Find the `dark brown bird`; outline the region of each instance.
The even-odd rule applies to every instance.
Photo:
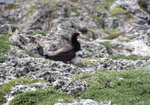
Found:
[[[77,39],[78,38],[88,38],[85,36],[81,35],[78,33],[73,33],[71,36],[70,40],[70,44],[68,46],[64,46],[63,48],[56,50],[53,54],[49,55],[46,55],[47,60],[48,59],[51,59],[57,61],[64,61],[62,62],[70,61],[76,56],[76,52],[80,50],[81,50],[80,44]]]

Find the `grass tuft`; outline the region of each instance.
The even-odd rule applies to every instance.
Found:
[[[113,17],[114,16],[118,16],[118,14],[125,14],[126,15],[128,19],[133,19],[133,15],[131,14],[127,11],[121,8],[117,7],[115,8],[110,11]]]
[[[104,46],[105,46],[106,49],[108,54],[111,55],[112,53],[112,49],[117,49],[115,47],[110,44],[111,43],[107,41],[105,42],[100,42],[98,43]]]
[[[92,18],[97,20],[98,21],[98,25],[99,23],[101,27],[104,28],[105,28],[105,19],[97,16],[95,15],[91,15]]]
[[[44,35],[44,37],[47,33],[47,32],[36,30],[34,31],[34,35],[39,34]]]
[[[61,35],[62,39],[65,39],[67,41],[71,40],[70,39],[68,35],[64,34],[65,35]]]
[[[111,5],[116,1],[114,0],[104,0],[103,3],[107,10],[108,9],[109,9]]]
[[[33,10],[37,9],[38,6],[36,5],[31,5],[26,14],[26,19],[29,15],[29,14],[33,12]]]
[[[10,45],[12,45],[12,43],[8,40],[10,39],[2,35],[0,37],[0,53],[8,53],[10,49]]]

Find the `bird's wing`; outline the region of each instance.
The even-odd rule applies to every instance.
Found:
[[[46,58],[52,59],[58,61],[69,61],[74,58],[76,54],[75,53],[73,50],[74,49],[70,46],[67,46],[63,47],[63,48],[56,51],[52,54],[47,56]]]

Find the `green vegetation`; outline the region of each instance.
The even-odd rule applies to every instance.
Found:
[[[118,30],[119,29],[114,29],[110,30],[106,29],[103,29],[105,33],[110,34],[108,35],[116,34]]]
[[[103,38],[104,39],[106,39],[111,40],[116,38],[120,36],[121,35],[127,34],[125,32],[121,32],[119,33],[113,34]]]
[[[3,103],[7,102],[6,101],[5,95],[8,94],[9,96],[12,87],[14,87],[16,82],[22,84],[22,85],[26,85],[30,86],[34,84],[35,83],[40,82],[41,83],[45,83],[45,81],[41,79],[38,79],[30,80],[27,78],[20,78],[18,79],[14,79],[8,82],[9,83],[4,83],[2,87],[0,87],[0,105]]]
[[[111,5],[116,1],[114,0],[103,0],[103,3],[107,9],[109,9]]]
[[[69,18],[69,16],[72,12],[76,13],[77,16],[81,15],[77,12],[77,9],[80,8],[76,5],[74,5],[68,10],[66,10],[66,14]]]
[[[13,25],[12,27],[11,25],[12,32],[14,32],[17,28],[18,30],[18,27]]]
[[[26,105],[52,105],[57,102],[58,102],[59,99],[63,100],[63,102],[69,102],[73,101],[74,98],[70,95],[66,94],[68,93],[59,92],[52,88],[48,88],[50,89],[41,89],[34,91],[27,92],[16,95],[14,99],[11,101],[10,105],[23,105],[21,104]]]
[[[31,12],[32,14],[33,10],[37,9],[38,6],[36,5],[31,5],[26,14],[26,17],[28,17]]]
[[[101,102],[102,101],[108,100],[112,101],[113,104],[126,105],[149,105],[150,99],[149,100],[150,94],[150,84],[149,86],[150,80],[150,74],[149,69],[133,69],[135,70],[124,71],[126,70],[120,71],[121,72],[110,70],[112,71],[97,71],[96,73],[90,74],[86,73],[82,75],[76,75],[75,77],[84,81],[86,81],[90,83],[91,85],[86,91],[80,94],[82,99],[93,99],[93,100]],[[121,79],[116,79],[118,78],[123,78]]]
[[[85,48],[86,50],[93,53],[94,51],[93,50],[89,48]]]
[[[37,57],[34,55],[35,54],[22,47],[19,47],[20,49],[25,51],[28,55],[32,57]]]
[[[104,46],[105,46],[106,49],[108,54],[111,55],[112,54],[111,50],[112,52],[112,49],[117,49],[115,47],[110,44],[110,42],[106,41],[108,42],[100,42],[98,43]]]
[[[130,55],[132,56],[120,55],[110,55],[109,58],[111,58],[115,60],[120,59],[133,60],[131,61],[140,60],[149,60],[150,58],[150,56],[146,56],[142,57],[138,56],[134,56]]]
[[[122,42],[130,42],[132,40],[126,39],[120,39],[117,41]]]
[[[141,9],[149,13],[148,8],[148,0],[138,0],[138,3]]]
[[[50,2],[52,4],[56,4],[57,2],[57,0],[37,0],[37,1],[45,3]]]
[[[61,35],[62,39],[66,39],[64,40],[68,41],[70,40],[69,36],[64,34],[65,35]]]
[[[95,15],[91,15],[92,18],[98,21],[98,24],[103,28],[105,28],[105,19]]]
[[[11,44],[13,43],[9,42],[9,38],[6,37],[2,35],[0,37],[0,53],[8,53],[10,49],[10,45],[13,45]]]
[[[2,56],[4,57],[0,57],[0,63],[5,61],[9,58],[6,56]]]
[[[2,14],[7,11],[14,9],[20,8],[17,4],[13,3],[9,3],[7,7],[3,10],[0,10],[0,14],[1,12]]]
[[[37,30],[35,30],[34,33],[34,35],[39,34],[44,35],[44,36],[48,33],[43,31]]]
[[[131,14],[127,11],[121,8],[117,7],[115,8],[110,11],[113,17],[114,16],[118,16],[119,12],[120,13],[122,14],[123,12],[127,17],[129,19],[133,19],[133,15]]]

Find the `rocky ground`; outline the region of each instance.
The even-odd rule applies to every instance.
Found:
[[[17,0],[13,3],[8,3],[0,2],[0,36],[6,36],[12,44],[11,44],[9,52],[0,54],[2,57],[7,55],[8,59],[5,61],[1,60],[0,67],[0,86],[3,86],[4,83],[8,82],[12,79],[15,79],[23,77],[29,77],[32,79],[37,78],[41,78],[47,81],[49,84],[42,85],[37,83],[31,88],[20,84],[16,84],[16,87],[12,88],[11,94],[8,98],[8,103],[17,93],[27,91],[25,90],[31,91],[37,88],[44,88],[53,87],[57,90],[63,91],[69,94],[76,94],[77,92],[81,92],[85,91],[91,85],[84,81],[78,80],[71,76],[74,74],[82,74],[86,72],[91,73],[96,71],[107,70],[128,70],[136,68],[150,68],[150,60],[148,59],[132,61],[133,60],[118,59],[114,60],[109,57],[111,55],[122,55],[138,57],[150,56],[150,19],[149,15],[150,11],[150,2],[147,2],[147,6],[146,10],[141,7],[136,0],[116,0],[111,4],[104,5],[104,0],[58,0],[54,0],[44,3],[37,0],[27,1],[29,0]],[[81,66],[48,60],[43,57],[38,53],[49,54],[60,48],[68,43],[68,38],[72,33],[77,31],[90,38],[87,40],[78,40],[81,44],[82,48],[83,56],[86,62],[86,66]],[[111,101],[101,102],[99,103],[92,100],[81,100],[79,103],[77,102],[65,104],[57,103],[54,105],[111,105]],[[108,36],[113,36],[117,37],[109,40]]]

